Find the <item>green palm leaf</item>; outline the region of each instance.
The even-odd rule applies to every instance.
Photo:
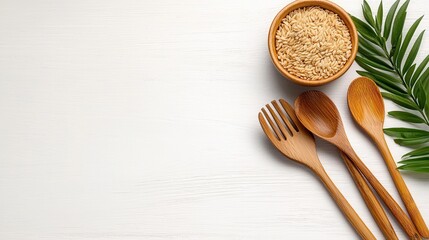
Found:
[[[414,45],[410,51],[410,52],[404,66],[402,70],[402,72],[406,73],[409,68],[413,63],[416,57],[422,41],[423,37],[425,31],[422,31],[420,35],[418,36],[417,40],[416,40]],[[398,64],[399,66],[401,65],[399,64]]]
[[[429,161],[429,156],[425,157],[426,156],[415,158],[414,158],[406,160],[402,160],[397,163],[406,164],[404,165],[409,164],[421,163],[423,161]]]
[[[370,50],[368,50],[365,48],[361,46],[359,46],[358,49],[358,53],[362,55],[367,59],[368,59],[373,62],[383,66],[389,69],[389,71],[394,69],[390,66],[391,65],[384,60],[379,57],[372,54]]]
[[[428,88],[429,88],[428,86],[424,86],[426,87],[422,90],[425,92],[426,96],[426,103],[424,109],[426,116],[429,116],[429,92]]]
[[[414,22],[414,23],[410,28],[405,37],[399,52],[398,57],[395,63],[401,65],[403,58],[411,40],[415,32],[423,17],[424,16],[422,16]]]
[[[410,0],[407,0],[400,8],[398,11],[393,23],[393,26],[391,40],[392,47],[395,48],[397,44],[399,37],[402,33],[407,13],[406,11],[409,4]]]
[[[369,5],[366,0],[363,1],[362,10],[364,14],[364,17],[369,24],[373,27],[375,28],[376,24],[375,25],[375,21],[373,17],[372,11]]]
[[[364,65],[375,68],[377,69],[386,71],[391,72],[393,71],[393,68],[386,64],[381,64],[373,61],[367,58],[364,58],[358,55],[355,60],[360,65]]]
[[[405,82],[408,86],[410,83],[412,75],[413,76],[416,66],[416,64],[413,64],[407,72],[404,79]]]
[[[376,29],[379,33],[381,31],[383,22],[383,5],[381,0],[380,2],[377,13],[376,18]]]
[[[423,74],[414,81],[414,78],[412,79],[410,83],[410,87],[414,87],[418,82],[423,82],[424,80],[429,78],[429,68],[427,68]]]
[[[424,130],[408,128],[386,128],[385,130],[384,128],[384,133],[392,137],[401,138],[413,138],[417,137],[428,136],[429,138],[429,132]]]
[[[429,146],[425,147],[423,147],[419,149],[412,151],[406,154],[401,158],[403,159],[410,159],[422,156],[429,156]]]
[[[363,36],[359,35],[359,46],[361,46],[375,54],[375,56],[384,56],[384,54],[381,48],[376,45],[375,45],[371,42],[365,39]]]
[[[404,109],[400,111],[390,111],[388,115],[401,121],[413,124],[415,128],[388,128],[384,130],[386,134],[392,137],[397,144],[418,149],[403,156],[400,169],[421,172],[429,172],[429,131],[425,128],[429,127],[429,56],[419,63],[415,62],[423,41],[424,30],[412,41],[423,17],[419,18],[413,22],[408,30],[403,32],[410,0],[404,0],[402,4],[400,0],[396,0],[390,8],[385,18],[383,18],[383,6],[382,2],[378,5],[377,14],[373,17],[373,12],[367,1],[363,0],[362,8],[364,20],[351,16],[359,33],[359,44],[358,55],[355,60],[365,71],[357,70],[358,74],[372,79],[382,89],[386,91],[382,93],[383,98],[392,101]],[[417,129],[423,125],[423,129]]]
[[[413,88],[413,92],[416,97],[417,104],[422,111],[424,109],[427,102],[427,94],[424,90],[423,84],[422,82],[418,82],[416,87]]]
[[[420,76],[420,75],[428,63],[429,61],[429,54],[420,64],[417,68],[410,81],[411,82],[416,82],[416,81]]]
[[[384,39],[388,39],[390,35],[391,29],[392,24],[395,13],[398,6],[400,2],[400,0],[397,0],[391,7],[386,17],[385,24],[385,26],[383,34]]]
[[[400,111],[392,111],[388,112],[388,115],[392,117],[406,122],[413,123],[425,123],[425,121],[420,117],[414,114],[408,112]]]
[[[352,20],[353,20],[358,31],[360,35],[371,42],[375,44],[378,44],[379,42],[375,36],[376,36],[376,34],[372,28],[371,26],[357,18],[351,15]]]
[[[406,170],[411,171],[425,173],[429,173],[429,163],[425,162],[424,163],[416,164],[409,164],[403,165],[399,167],[397,168],[401,170]]]
[[[408,99],[404,97],[398,96],[393,94],[382,92],[382,96],[387,99],[388,99],[401,106],[408,109],[413,110],[417,110],[419,109],[416,103],[415,103]]]
[[[429,142],[429,137],[417,137],[419,138],[415,138],[399,139],[394,139],[395,143],[399,144],[398,145],[410,147],[416,147],[421,146],[421,145]]]
[[[399,37],[398,41],[396,46],[392,48],[392,51],[390,51],[394,54],[392,54],[393,62],[397,64],[396,65],[400,66],[401,65],[400,62],[398,64],[398,56],[400,51],[402,40],[402,33]]]

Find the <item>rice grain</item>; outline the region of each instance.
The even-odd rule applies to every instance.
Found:
[[[280,63],[289,73],[298,77],[304,80],[315,81],[325,79],[331,77],[342,69],[351,55],[352,44],[349,30],[343,20],[335,13],[317,6],[312,7],[305,7],[297,9],[289,13],[282,21],[276,33],[276,49]]]

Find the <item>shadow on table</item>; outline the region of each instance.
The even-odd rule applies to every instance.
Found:
[[[273,84],[275,88],[281,93],[288,102],[292,105],[294,104],[294,100],[303,92],[310,90],[317,90],[324,91],[330,88],[335,88],[337,83],[333,82],[324,86],[314,87],[308,87],[299,85],[292,82],[283,77],[277,70],[271,62],[267,62],[266,67],[267,74],[269,81],[267,81],[267,84]]]
[[[427,183],[429,180],[429,174],[425,173],[420,173],[405,171],[401,171],[402,175],[406,178],[409,177],[414,179],[412,180],[424,182]]]
[[[285,166],[285,173],[292,171],[301,171],[302,174],[308,175],[309,179],[313,178],[315,184],[319,184],[321,188],[323,188],[326,192],[326,197],[329,198],[330,193],[324,186],[323,182],[307,167],[292,160],[282,155],[272,144],[261,130],[260,137],[261,144],[266,150],[269,154],[273,160]],[[330,160],[336,160],[341,161],[340,156],[338,152],[335,147],[331,146],[327,143],[319,144],[317,141],[316,145],[320,145],[321,146],[316,148],[318,152],[326,152],[328,156],[326,158]],[[353,229],[353,225],[349,224],[350,229]],[[347,171],[345,165],[344,167],[344,171]],[[322,164],[325,162],[321,159]],[[337,205],[335,206],[340,210]],[[335,204],[334,201],[331,203]]]

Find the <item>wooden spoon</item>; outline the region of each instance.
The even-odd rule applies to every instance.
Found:
[[[296,114],[301,123],[311,132],[315,135],[335,145],[350,158],[353,163],[365,177],[387,206],[400,224],[403,229],[410,238],[411,239],[421,239],[421,238],[414,225],[405,213],[379,181],[371,172],[366,165],[362,162],[353,149],[346,135],[340,115],[334,103],[322,92],[313,90],[305,92],[298,97],[295,102],[295,108]]]
[[[384,137],[383,128],[385,113],[383,100],[378,87],[371,79],[360,77],[353,81],[348,90],[348,102],[349,108],[356,122],[372,139],[380,150],[392,178],[406,208],[412,220],[421,236],[429,239],[429,231],[401,175],[398,170],[395,162],[389,150]]]
[[[379,201],[364,178],[361,174],[356,168],[346,154],[341,151],[341,156],[345,163],[354,181],[357,186],[360,193],[371,213],[371,214],[382,232],[385,238],[391,240],[397,240],[398,238],[386,214]]]

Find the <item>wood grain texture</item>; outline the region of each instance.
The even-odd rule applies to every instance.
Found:
[[[365,179],[358,170],[353,164],[351,160],[345,154],[341,152],[340,154],[346,165],[361,195],[373,217],[379,228],[383,234],[385,239],[394,240],[398,239],[398,238],[380,202],[377,198],[375,194]]]
[[[102,0],[0,0],[0,239],[21,240],[95,239],[100,240],[179,240],[294,239],[355,239],[356,235],[323,187],[309,171],[287,160],[270,146],[255,117],[262,105],[273,99],[284,98],[290,102],[306,89],[284,80],[272,65],[267,48],[268,28],[275,15],[289,1],[193,0],[174,1]],[[357,77],[355,63],[344,76],[327,86],[317,88],[328,94],[339,108],[350,141],[360,157],[395,198],[399,198],[383,161],[376,148],[353,122],[347,107],[346,92],[351,80]],[[332,179],[379,240],[383,238],[354,185],[335,148],[317,140],[319,157]],[[402,174],[425,220],[429,222],[428,175]],[[411,21],[428,12],[425,0],[413,0],[409,5],[408,17]],[[346,10],[362,18],[360,1],[333,0]],[[386,138],[396,162],[409,149],[396,146],[391,139]],[[399,121],[387,117],[385,127],[408,126]],[[429,53],[429,43],[424,39],[418,59]],[[386,102],[386,110],[398,110],[394,104]],[[421,27],[429,28],[429,18],[423,18]],[[404,239],[405,235],[397,230],[399,239]],[[379,1],[369,0],[374,7]],[[384,0],[386,6],[394,1]]]

